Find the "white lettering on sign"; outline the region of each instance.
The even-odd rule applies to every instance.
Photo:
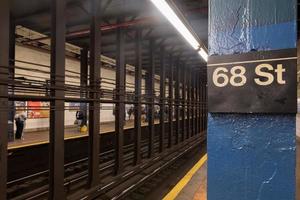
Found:
[[[256,78],[254,79],[255,83],[259,85],[264,86],[272,84],[274,80],[274,76],[270,73],[268,72],[264,72],[260,70],[265,69],[266,69],[270,71],[273,70],[273,66],[269,64],[262,64],[258,65],[255,69],[255,72],[258,76],[267,78],[267,80],[262,82],[260,78]]]
[[[247,79],[244,74],[246,73],[246,69],[242,66],[236,66],[234,67],[230,70],[230,71],[232,75],[230,79],[230,82],[232,86],[238,87],[242,86],[246,84]]]
[[[244,86],[247,82],[247,77],[245,76],[246,72],[246,68],[242,66],[235,66],[230,69],[230,73],[229,74],[229,70],[224,67],[219,67],[214,70],[212,79],[215,86],[220,87],[224,87],[228,85],[230,83],[231,86],[238,87]],[[254,78],[254,82],[258,85],[263,86],[271,85],[274,81],[275,79],[278,84],[282,85],[286,84],[286,82],[283,78],[283,73],[287,72],[286,71],[282,64],[278,64],[275,69],[272,65],[267,63],[263,63],[255,67],[255,74],[260,77]],[[273,70],[276,74],[276,77],[271,73]]]
[[[223,67],[220,67],[216,69],[213,74],[213,83],[218,87],[224,87],[228,84],[229,80],[228,76],[225,73],[229,71],[227,69]],[[220,81],[220,79],[222,80],[223,78],[223,82]],[[219,73],[219,72],[223,72],[224,73]]]

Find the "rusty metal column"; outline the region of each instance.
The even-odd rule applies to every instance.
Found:
[[[165,52],[163,47],[161,48],[160,57],[160,105],[161,103],[160,110],[160,136],[159,141],[160,139],[159,146],[159,152],[163,152],[164,148],[165,130],[165,102],[165,92],[166,94],[165,87]]]
[[[186,101],[187,105],[187,130],[186,128],[187,132],[186,130],[187,134],[187,138],[191,137],[190,136],[190,119],[191,115],[190,110],[190,75],[189,71],[190,73],[189,69],[186,69],[186,74],[185,72],[186,79],[186,83],[187,97]]]
[[[170,56],[169,65],[169,78],[168,87],[169,97],[168,95],[169,103],[168,101],[169,105],[168,104],[169,113],[168,111],[169,116],[168,125],[169,123],[168,140],[168,148],[170,148],[172,147],[173,137],[173,78],[174,80],[173,73],[174,64],[173,62],[173,58],[174,57]]]
[[[196,88],[196,93],[197,99],[196,104],[197,116],[196,121],[197,119],[197,127],[196,131],[198,131],[195,133],[199,134],[200,132],[200,107],[199,103],[200,101],[200,92],[199,88],[200,78],[200,74],[198,71],[197,75]]]
[[[203,103],[203,131],[205,131],[207,126],[206,123],[207,123],[206,116],[207,118],[206,111],[207,108],[206,105],[207,107],[206,102],[206,85],[204,81],[203,83],[203,101],[202,99]]]
[[[124,132],[123,127],[124,129],[125,103],[124,105],[125,97],[125,80],[126,72],[125,63],[124,48],[125,36],[124,31],[122,28],[118,28],[117,31],[117,47],[116,70],[116,98],[117,102],[115,108],[116,117],[115,122],[116,143],[115,148],[116,157],[115,158],[115,173],[117,174],[123,171],[123,154]],[[120,20],[117,21],[120,23]]]
[[[134,115],[135,136],[135,154],[134,152],[135,158],[135,164],[139,164],[141,161],[141,110],[141,94],[142,74],[142,31],[143,30],[139,29],[136,32],[136,50],[135,54],[136,58],[135,71],[135,102],[136,100]]]
[[[13,80],[15,75],[15,32],[16,28],[15,21],[11,13],[10,15],[10,27],[9,46],[9,67],[10,65],[9,72],[9,80]],[[9,128],[7,129],[9,130],[8,137],[8,142],[13,141],[14,141],[14,130],[13,132],[14,122],[15,110],[14,101],[9,101],[8,104],[9,112],[8,117],[8,121],[12,123],[10,123],[8,124]],[[14,86],[13,82],[9,81],[11,84],[10,90],[9,91],[9,95],[13,95],[14,93]]]
[[[9,32],[10,21],[9,17],[10,9],[10,0],[0,0],[0,22],[1,26],[0,33],[0,88],[0,114],[1,118],[0,123],[0,129],[2,133],[0,135],[0,199],[6,199],[7,169],[7,153],[8,131],[8,112],[9,114],[8,105],[8,77],[9,55],[9,34],[13,34]]]
[[[65,93],[64,89],[65,81],[65,0],[52,0],[51,5],[52,5],[51,32],[51,65],[50,70],[51,97],[55,97],[50,103],[50,147],[50,158],[49,160],[50,164],[50,168],[49,187],[50,191],[49,198],[52,199],[63,199],[65,195],[64,188],[64,103],[64,99]]]
[[[204,128],[205,132],[207,130],[208,122],[208,106],[207,102],[208,98],[207,93],[207,81],[205,81],[204,94],[205,107],[204,112],[204,117],[205,121]]]
[[[91,11],[90,34],[90,66],[89,70],[90,78],[90,89],[89,96],[92,100],[89,105],[89,139],[88,143],[89,155],[89,166],[88,183],[89,187],[96,186],[99,182],[99,151],[100,147],[99,143],[100,125],[100,102],[99,104],[100,96],[100,91],[101,87],[100,83],[101,81],[100,77],[101,73],[101,32],[99,28],[101,24],[101,0],[91,0]]]
[[[194,113],[194,77],[193,70],[191,70],[190,73],[190,92],[191,90],[190,100],[191,116],[191,136],[194,136],[194,130],[195,126],[194,121],[195,114]]]
[[[196,89],[196,85],[197,73],[195,71],[192,73],[193,79],[193,134],[196,135],[197,131],[197,113],[196,106],[197,98]]]
[[[179,59],[176,63],[176,76],[175,93],[175,98],[176,102],[175,104],[176,120],[176,137],[175,144],[178,144],[179,142],[180,126],[180,64]]]
[[[201,120],[200,118],[201,124],[201,133],[204,129],[204,94],[203,96],[204,92],[204,88],[202,80],[200,84],[201,92],[201,96],[200,100],[201,106]]]
[[[149,66],[147,79],[148,85],[149,91],[148,89],[147,99],[151,101],[149,102],[148,107],[148,117],[149,115],[148,121],[149,125],[149,136],[148,153],[148,157],[150,158],[153,156],[154,152],[154,84],[155,64],[155,57],[154,53],[155,49],[155,43],[153,39],[151,39],[150,42],[150,64]]]
[[[88,76],[88,50],[86,47],[82,49],[80,55],[81,55],[80,60],[80,90],[81,90],[80,94],[80,98],[87,98],[87,94]],[[80,103],[80,110],[83,111],[85,118],[84,116],[83,124],[86,125],[87,125],[87,104],[85,101],[84,103]]]
[[[185,120],[186,116],[186,72],[185,65],[183,65],[182,70],[182,115],[181,113],[182,117],[182,136],[181,140],[184,141],[186,138],[186,118]]]

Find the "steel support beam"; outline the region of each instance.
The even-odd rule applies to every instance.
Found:
[[[182,73],[182,112],[181,116],[182,118],[182,136],[181,140],[184,141],[187,136],[186,133],[186,107],[187,109],[186,104],[186,71],[185,66],[184,64],[181,71]]]
[[[190,136],[193,137],[193,133],[194,135],[193,130],[194,126],[193,121],[194,114],[193,113],[193,81],[192,70],[190,70],[189,73],[189,86],[190,96],[189,101],[190,109],[189,113],[190,111],[190,117],[189,121],[190,125]]]
[[[155,43],[153,39],[151,39],[150,42],[150,64],[148,69],[147,84],[148,84],[147,99],[149,99],[148,110],[148,119],[149,135],[148,154],[149,159],[150,158],[153,156],[154,152],[154,85],[155,65],[155,57],[154,53],[155,49]]]
[[[160,51],[160,105],[160,128],[159,147],[159,152],[163,152],[164,150],[165,129],[165,109],[166,111],[165,102],[166,93],[165,88],[165,77],[166,79],[165,72],[165,51],[163,47],[162,47]]]
[[[199,134],[200,132],[200,108],[199,104],[200,100],[200,92],[199,88],[200,78],[200,72],[197,73],[196,90],[196,94],[197,100],[196,105],[197,117],[196,119],[197,123],[196,134]]]
[[[101,0],[91,0],[91,8],[90,35],[90,67],[89,71],[90,77],[90,90],[89,97],[94,100],[90,102],[89,107],[89,135],[88,148],[89,152],[88,183],[89,187],[93,187],[99,184],[99,150],[100,146],[99,142],[100,124],[100,104],[98,100],[100,99],[100,86],[101,78],[100,80],[101,68],[101,63],[100,59],[101,53],[101,31],[98,27],[100,26],[101,22]]]
[[[204,106],[205,104],[204,109],[204,130],[207,130],[207,124],[208,126],[207,122],[208,118],[207,105],[208,107],[207,100],[207,81],[205,81],[204,86]]]
[[[9,80],[14,80],[15,72],[15,38],[16,40],[15,33],[16,27],[14,19],[11,13],[10,15],[10,26],[9,45],[9,66],[10,64],[9,73]],[[9,113],[8,118],[12,123],[8,125],[9,127],[8,140],[9,142],[14,140],[14,131],[13,133],[14,122],[15,110],[14,101],[9,101]],[[10,95],[13,94],[14,94],[14,85],[12,85],[11,90],[9,93]]]
[[[65,195],[64,186],[64,103],[65,103],[63,99],[65,95],[64,87],[65,81],[65,0],[52,0],[51,5],[52,5],[51,18],[51,63],[50,72],[51,96],[56,99],[50,102],[50,147],[50,157],[49,161],[50,165],[49,184],[50,193],[49,199],[63,199]]]
[[[9,114],[8,105],[8,75],[9,57],[9,53],[8,48],[9,50],[10,20],[10,0],[0,0],[0,22],[1,26],[0,33],[0,88],[0,117],[1,115],[0,126],[1,133],[0,136],[0,199],[6,199],[6,194],[7,172],[7,154],[8,132],[8,112]]]
[[[124,132],[125,110],[125,78],[126,74],[125,61],[124,50],[125,42],[125,38],[124,29],[118,27],[117,32],[117,47],[116,70],[116,98],[117,102],[115,108],[115,118],[116,116],[115,122],[116,142],[115,149],[116,154],[115,161],[115,173],[117,174],[123,171],[123,165],[124,159],[123,161],[124,154],[123,150],[124,138]]]
[[[191,135],[194,136],[195,134],[195,75],[192,69],[191,71],[191,115],[192,113],[191,122],[191,131],[192,131]]]
[[[206,109],[205,111],[206,107],[206,103],[205,105],[206,99],[206,93],[205,95],[206,91],[206,87],[204,82],[202,82],[202,131],[205,131],[206,129],[206,118],[205,120],[206,114]]]
[[[194,83],[195,91],[195,100],[194,104],[195,108],[195,133],[197,136],[198,130],[198,83],[197,85],[198,81],[198,74],[199,73],[195,72],[195,79]]]
[[[203,83],[201,80],[200,85],[200,106],[201,104],[200,108],[201,106],[200,110],[201,112],[200,119],[200,123],[201,121],[200,125],[201,129],[200,127],[201,133],[204,129],[204,90]]]
[[[191,131],[190,128],[191,128],[190,123],[191,114],[190,111],[191,111],[190,106],[190,95],[191,97],[190,88],[190,71],[189,69],[185,69],[187,70],[185,76],[186,74],[186,82],[187,90],[186,88],[187,92],[187,101],[186,99],[187,105],[187,132],[186,130],[187,134],[187,138],[191,137],[190,136]]]
[[[135,75],[135,102],[136,100],[134,115],[135,145],[135,149],[134,153],[135,157],[135,165],[139,164],[141,161],[141,114],[142,116],[141,107],[141,94],[142,74],[142,29],[137,29],[136,34],[136,54]]]
[[[87,98],[87,94],[88,76],[88,49],[86,48],[82,48],[81,52],[80,63],[80,86],[81,90],[80,97],[83,98]],[[84,116],[83,124],[86,125],[87,125],[87,107],[87,103],[83,102],[85,103],[80,103],[80,109],[84,114],[85,118]]]
[[[180,63],[178,60],[176,63],[176,79],[175,92],[176,106],[175,104],[176,120],[176,135],[175,144],[177,144],[179,143],[180,127]]]
[[[167,117],[169,118],[168,122],[169,126],[168,137],[168,148],[170,148],[172,147],[173,137],[173,97],[173,84],[174,76],[173,78],[174,72],[174,59],[171,55],[170,57],[169,64],[169,75],[168,90],[169,94],[168,99],[169,100],[168,105],[169,103],[168,107],[169,111],[168,112],[169,116]]]
[[[15,73],[15,68],[11,66],[14,66],[15,64],[15,36],[16,26],[13,18],[11,14],[10,16],[10,29],[9,44],[10,48],[9,46],[9,63],[11,67],[10,70],[9,68],[9,73],[11,77],[13,77]]]

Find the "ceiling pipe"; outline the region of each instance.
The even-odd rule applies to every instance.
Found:
[[[101,31],[110,31],[114,30],[118,28],[123,28],[133,26],[138,24],[151,23],[152,23],[158,19],[154,17],[145,17],[143,18],[137,19],[130,21],[114,24],[104,25],[100,27],[101,29]],[[90,31],[89,29],[85,29],[83,30],[75,31],[67,33],[66,35],[66,39],[81,37],[89,35]],[[50,37],[49,36],[46,36],[34,39],[32,39],[24,42],[22,42],[26,44],[28,43],[41,41],[50,39]],[[207,7],[203,7],[205,8],[200,8],[190,9],[186,12],[194,13],[199,12],[207,12]]]
[[[118,28],[123,28],[133,26],[139,24],[150,23],[154,21],[156,19],[152,17],[145,17],[143,18],[142,18],[130,21],[120,23],[116,24],[104,25],[100,27],[101,31],[109,31],[114,30]],[[90,30],[89,29],[85,29],[83,30],[75,31],[67,33],[66,36],[67,40],[69,38],[81,37],[86,36],[90,34]],[[44,36],[46,37],[42,37],[34,39],[29,40],[23,43],[28,43],[40,41],[45,40],[47,40],[51,38],[48,36]]]

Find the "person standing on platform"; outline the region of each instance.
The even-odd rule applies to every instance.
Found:
[[[23,131],[25,127],[25,122],[27,118],[25,113],[24,112],[20,112],[22,113],[16,114],[14,120],[15,118],[16,128],[16,133],[15,135],[16,139],[24,139],[23,135]]]
[[[77,111],[76,113],[76,117],[77,123],[79,127],[80,129],[83,124],[81,123],[83,123],[84,115],[82,111]]]

